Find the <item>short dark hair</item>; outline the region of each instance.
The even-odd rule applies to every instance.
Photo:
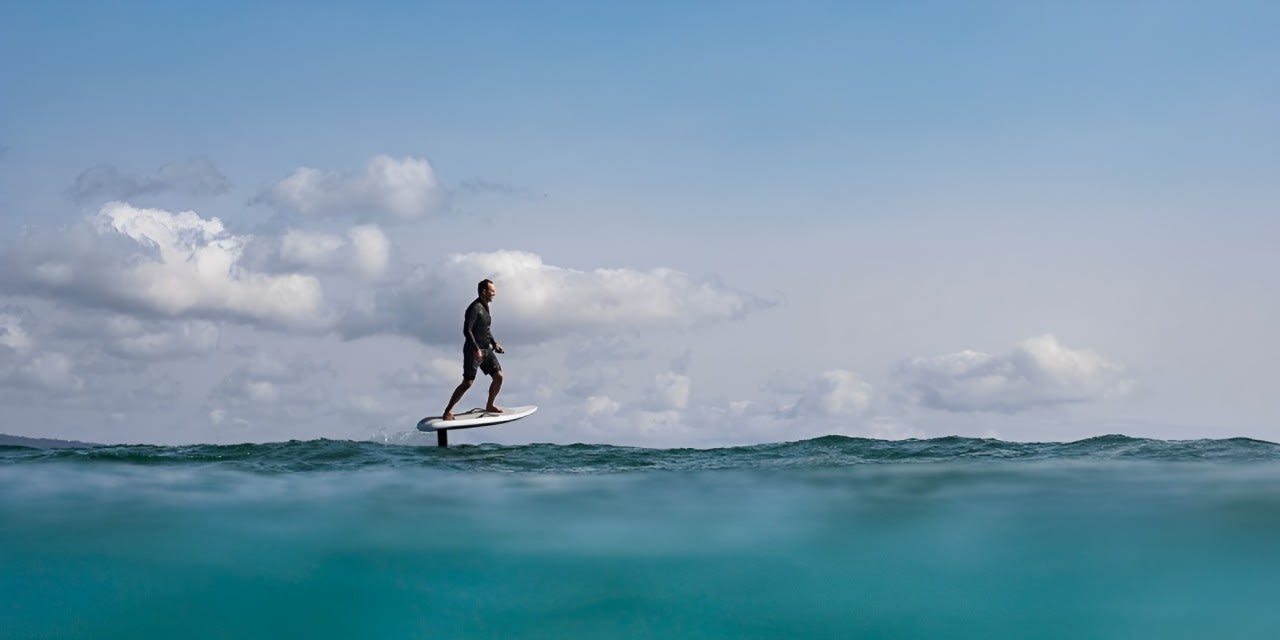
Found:
[[[488,285],[494,284],[492,280],[488,279],[485,279],[480,281],[477,285],[477,294],[479,295],[483,294],[486,289]]]

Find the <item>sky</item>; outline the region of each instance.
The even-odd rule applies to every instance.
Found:
[[[271,2],[10,2],[0,14],[0,434],[113,443],[233,443],[328,438],[429,445],[415,422],[440,412],[461,375],[461,319],[480,279],[494,279],[493,332],[506,349],[501,405],[539,404],[538,414],[507,426],[456,432],[453,443],[591,443],[653,447],[711,447],[792,441],[829,435],[898,439],[955,436],[1066,442],[1106,434],[1172,439],[1247,437],[1280,442],[1280,402],[1275,394],[1280,261],[1280,6],[1270,2]],[[484,404],[483,376],[459,408]]]

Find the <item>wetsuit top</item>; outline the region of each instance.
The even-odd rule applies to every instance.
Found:
[[[466,309],[463,328],[463,334],[465,338],[464,348],[469,351],[493,348],[495,341],[490,330],[491,318],[488,306],[482,299],[477,298]]]

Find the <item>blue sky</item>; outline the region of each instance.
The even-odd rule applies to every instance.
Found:
[[[885,437],[988,435],[1014,440],[1068,439],[1115,432],[1160,437],[1280,437],[1269,384],[1278,301],[1274,287],[1280,90],[1280,9],[1266,2],[968,3],[59,3],[10,6],[0,22],[0,234],[0,392],[15,409],[0,432],[104,441],[239,441],[321,436],[413,440],[406,426],[439,408],[456,378],[452,325],[479,276],[500,280],[494,330],[509,348],[507,402],[544,406],[523,429],[488,430],[475,439],[693,446],[787,440],[831,433]]]

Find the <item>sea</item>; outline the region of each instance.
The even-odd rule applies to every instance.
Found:
[[[1168,441],[1107,436],[1066,443],[1022,443],[958,437],[895,441],[830,436],[805,441],[714,449],[658,449],[592,445],[432,446],[325,440],[219,446],[77,446],[65,448],[0,447],[0,638],[308,638],[694,638],[1270,638],[1280,629],[1280,444],[1247,439]]]

